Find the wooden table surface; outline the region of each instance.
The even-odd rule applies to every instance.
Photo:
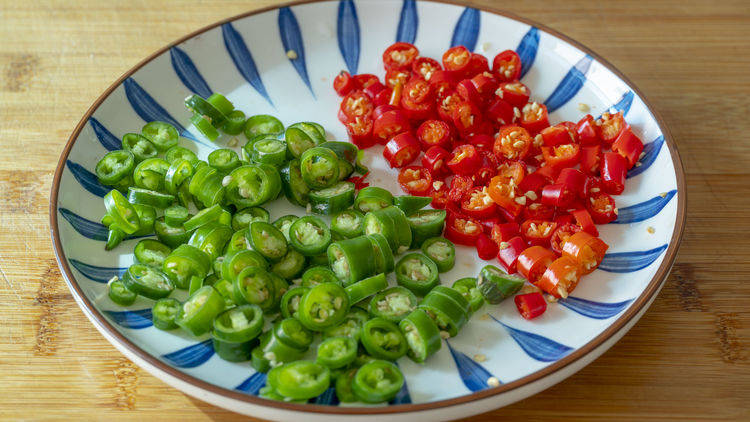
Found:
[[[503,1],[477,0],[470,3],[498,7],[543,23],[585,44],[609,60],[639,86],[666,121],[678,145],[686,169],[689,201],[687,226],[678,259],[664,289],[639,323],[614,347],[579,373],[538,395],[470,420],[750,420],[750,202],[750,3],[746,0],[601,2],[549,0]],[[274,3],[268,0],[222,1],[24,1],[0,0],[0,140],[0,205],[0,419],[196,419],[236,420],[239,416],[186,396],[135,366],[104,340],[79,310],[60,275],[50,244],[48,202],[54,167],[71,131],[96,97],[131,66],[167,43],[215,21]]]

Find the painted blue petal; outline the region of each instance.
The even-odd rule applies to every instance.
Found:
[[[639,161],[641,165],[630,169],[627,174],[627,178],[630,178],[639,175],[649,168],[654,162],[658,156],[664,142],[664,137],[661,135],[653,141],[645,145],[643,152],[645,155]]]
[[[618,273],[634,272],[647,267],[651,264],[667,249],[668,245],[666,244],[656,248],[644,251],[637,251],[606,254],[598,268],[604,271]]]
[[[193,368],[202,365],[212,357],[214,353],[212,342],[212,340],[207,340],[161,356],[162,358],[170,364],[180,368]]]
[[[193,61],[184,51],[177,47],[170,48],[170,55],[172,66],[180,79],[187,88],[193,92],[207,99],[213,92],[197,69]]]
[[[104,241],[107,239],[108,229],[107,227],[97,222],[86,219],[65,208],[59,208],[59,211],[62,215],[73,227],[80,234],[90,239]]]
[[[532,26],[524,36],[516,49],[516,52],[520,57],[522,65],[522,70],[520,74],[521,79],[530,69],[533,65],[538,50],[540,34],[537,28]]]
[[[631,108],[634,97],[634,93],[631,91],[627,91],[621,98],[618,102],[612,105],[608,110],[611,113],[616,113],[622,111],[624,116],[626,116]]]
[[[141,329],[149,327],[153,325],[152,316],[152,309],[150,308],[132,311],[102,311],[106,314],[120,326],[131,329]]]
[[[236,67],[240,73],[249,84],[273,106],[274,106],[266,90],[251,54],[246,45],[242,36],[235,29],[230,22],[222,25],[222,32],[225,46]]]
[[[297,58],[293,59],[289,58],[293,66],[313,95],[315,97],[309,78],[306,66],[304,45],[300,28],[296,18],[294,14],[289,7],[279,8],[278,23],[280,35],[285,52],[292,51],[296,52]]]
[[[326,405],[330,405],[335,406],[339,404],[338,396],[335,393],[335,388],[330,387],[319,396],[313,400],[314,404]]]
[[[418,27],[419,20],[416,8],[416,0],[404,0],[400,16],[400,18],[396,36],[396,42],[401,42],[414,43]]]
[[[95,174],[92,173],[79,164],[73,162],[67,159],[66,165],[80,185],[92,194],[102,197],[112,189],[99,183],[98,179]]]
[[[210,148],[215,149],[215,147],[199,140],[189,132],[176,120],[147,92],[131,77],[125,80],[124,85],[127,98],[135,112],[146,122],[157,121],[161,121],[166,122],[174,126],[182,136],[193,140]]]
[[[503,323],[491,316],[494,320],[502,325],[521,348],[533,359],[544,362],[549,362],[558,360],[571,352],[573,348],[556,342],[543,336],[511,327]]]
[[[128,269],[124,267],[103,267],[87,264],[75,259],[70,259],[70,264],[86,277],[93,281],[101,283],[106,283],[114,276],[121,277],[123,273]]]
[[[488,388],[487,380],[494,376],[481,365],[473,360],[463,353],[454,349],[447,340],[446,342],[457,367],[459,375],[465,385],[470,391],[475,392]]]
[[[121,149],[121,140],[113,134],[107,129],[94,117],[90,117],[88,121],[92,128],[99,141],[107,150],[112,151],[116,150]]]
[[[258,394],[260,389],[264,387],[266,383],[266,378],[267,374],[262,372],[256,372],[248,378],[236,387],[235,386],[235,390],[254,395]]]
[[[451,47],[461,45],[465,46],[469,51],[473,51],[475,49],[480,28],[480,10],[468,7],[462,12],[455,26],[451,42]]]
[[[412,402],[408,388],[408,386],[405,380],[403,385],[401,389],[393,399],[388,404],[411,404]],[[394,362],[397,367],[398,363]]]
[[[616,224],[623,224],[639,222],[650,218],[656,215],[667,205],[677,192],[677,190],[673,190],[666,193],[664,197],[660,195],[649,200],[632,206],[618,209],[618,216],[616,220],[611,223]]]
[[[608,303],[592,301],[570,296],[568,298],[558,300],[558,303],[582,315],[595,319],[608,319],[620,313],[628,305],[635,299],[631,299],[615,303]]]
[[[339,49],[350,73],[355,75],[357,72],[360,51],[360,31],[356,8],[352,0],[340,0],[338,9],[337,24],[337,36]]]
[[[586,81],[585,75],[590,67],[593,60],[591,56],[587,54],[572,67],[545,102],[546,107],[550,113],[560,108],[576,95]]]

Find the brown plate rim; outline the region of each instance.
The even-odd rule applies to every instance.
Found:
[[[535,27],[566,42],[591,56],[626,83],[643,102],[654,117],[663,135],[675,168],[678,193],[678,206],[674,231],[662,262],[654,276],[642,293],[626,311],[597,336],[565,357],[533,373],[512,382],[463,396],[428,403],[391,405],[386,407],[346,407],[278,402],[227,389],[196,378],[170,366],[144,351],[116,330],[93,305],[85,295],[71,272],[59,238],[58,217],[58,194],[60,181],[68,155],[85,124],[101,104],[122,82],[148,63],[172,47],[225,23],[284,7],[331,0],[297,0],[269,6],[224,19],[197,30],[172,42],[147,57],[122,75],[100,95],[86,112],[69,137],[55,171],[50,198],[50,224],[51,236],[57,261],[69,288],[84,312],[104,330],[130,352],[154,367],[181,381],[200,389],[238,401],[290,411],[345,415],[386,414],[431,410],[468,403],[511,391],[539,380],[561,370],[589,354],[628,324],[659,290],[666,278],[675,259],[684,230],[686,215],[686,189],[684,168],[672,136],[663,120],[636,86],[616,68],[602,57],[577,41],[555,30],[531,20],[489,6],[477,7],[460,0],[427,0],[433,2],[474,8],[521,22]]]

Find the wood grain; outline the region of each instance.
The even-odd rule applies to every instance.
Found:
[[[750,106],[750,1],[641,1],[603,2],[550,0],[503,1],[477,0],[473,4],[498,7],[543,23],[584,43],[613,63],[639,86],[667,122],[680,149],[688,176],[688,223],[678,260],[665,288],[639,323],[610,351],[571,378],[531,398],[470,420],[551,420],[562,421],[631,420],[750,420],[750,251],[748,210],[750,206]],[[67,137],[93,100],[122,73],[164,44],[214,21],[274,3],[270,1],[95,1],[0,1],[0,145],[6,158],[0,161],[0,306],[3,316],[0,332],[0,417],[11,419],[237,420],[241,417],[188,397],[134,366],[102,338],[78,309],[62,280],[50,246],[47,208],[52,174]]]

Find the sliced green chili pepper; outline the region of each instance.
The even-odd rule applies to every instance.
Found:
[[[170,164],[166,161],[159,158],[150,158],[141,162],[135,167],[133,175],[135,185],[142,188],[161,192],[165,190],[165,176],[169,168]]]
[[[488,303],[492,304],[496,304],[513,295],[519,291],[525,282],[525,279],[519,276],[507,274],[495,266],[487,265],[481,269],[477,282],[477,286],[481,293]]]
[[[195,113],[191,116],[190,121],[198,131],[211,141],[216,140],[219,136],[219,132],[206,117],[200,114]]]
[[[277,337],[275,330],[272,329],[262,334],[260,340],[259,352],[253,352],[252,357],[252,364],[255,369],[260,371],[264,369],[267,370],[271,367],[282,363],[294,361],[300,359],[307,349],[300,349],[286,343]]]
[[[300,158],[300,167],[302,178],[307,185],[313,189],[323,189],[334,185],[338,180],[339,171],[338,162],[338,158],[334,152],[329,149],[320,147],[314,147],[305,151]]]
[[[247,229],[242,229],[235,231],[226,246],[224,253],[227,256],[231,255],[236,252],[243,250],[246,250],[251,248],[246,238]]]
[[[369,311],[372,316],[382,318],[394,323],[398,323],[417,307],[418,300],[414,293],[403,287],[397,286],[389,288],[378,293],[372,298],[369,304]]]
[[[463,297],[458,294],[466,305],[464,309],[463,303],[459,303],[449,296],[443,294],[438,290],[432,290],[417,307],[423,309],[436,323],[440,330],[448,333],[451,337],[455,336],[468,319],[468,303]]]
[[[213,286],[221,279],[219,275],[215,273],[213,273],[209,275],[203,280],[203,285],[206,285]]]
[[[108,295],[111,300],[115,303],[122,306],[128,306],[133,304],[137,298],[138,295],[134,292],[127,289],[123,282],[119,280],[114,280],[109,283],[108,290]]]
[[[439,294],[448,297],[458,304],[460,308],[465,314],[468,320],[471,314],[471,310],[469,301],[459,292],[447,286],[439,285],[433,289],[434,294]]]
[[[409,249],[412,240],[412,236],[408,221],[402,211],[393,205],[385,208],[368,212],[365,216],[364,229],[366,234],[380,233],[387,239],[393,253],[402,253]]]
[[[351,368],[336,378],[335,385],[335,393],[340,403],[349,403],[358,401],[358,399],[354,393],[352,387],[352,383],[357,371],[357,368]]]
[[[136,210],[118,190],[112,190],[104,196],[104,204],[108,215],[111,220],[110,227],[114,226],[126,234],[133,234],[140,228],[141,224]]]
[[[246,165],[237,168],[230,173],[229,178],[229,182],[226,187],[226,197],[227,201],[234,204],[239,208],[241,208],[260,205],[276,197],[280,191],[281,187],[281,179],[278,171],[271,166],[261,165]]]
[[[115,184],[111,186],[118,190],[119,191],[124,194],[127,193],[127,189],[134,184],[134,180],[132,175],[127,175]]]
[[[245,124],[244,131],[245,136],[249,140],[259,135],[278,135],[284,132],[284,127],[281,121],[275,117],[270,115],[255,115],[248,118]]]
[[[442,235],[445,224],[446,214],[445,210],[426,209],[417,211],[413,214],[407,217],[412,233],[412,248],[419,248],[425,240],[433,237],[437,237]]]
[[[286,130],[285,137],[289,151],[293,157],[300,158],[304,152],[316,146],[325,142],[325,133],[321,133],[318,127],[311,123],[307,122],[301,122],[290,125]]]
[[[373,212],[378,213],[382,213],[390,216],[394,223],[396,234],[397,247],[394,252],[398,253],[402,253],[409,249],[412,242],[412,235],[410,226],[407,218],[403,211],[397,207],[393,206],[390,206],[380,210]]]
[[[176,128],[169,123],[158,121],[153,121],[146,124],[141,130],[141,134],[150,140],[159,152],[167,151],[176,146],[179,139],[179,134]]]
[[[172,251],[170,247],[162,243],[152,239],[143,239],[135,246],[134,253],[135,258],[139,263],[159,268],[161,268],[165,259]]]
[[[302,178],[299,160],[293,159],[280,169],[280,174],[283,185],[284,193],[287,199],[294,204],[304,207],[308,204],[309,199],[308,197],[310,189]]]
[[[261,267],[257,266],[246,267],[234,278],[233,283],[234,302],[239,304],[244,303],[256,304],[265,310],[269,309],[273,304],[275,297],[275,284],[269,273]]]
[[[346,285],[348,285],[375,274],[375,261],[371,258],[373,254],[373,244],[368,237],[362,236],[354,238],[339,241],[333,243],[328,247],[327,252],[329,263],[331,268],[340,280]]]
[[[210,103],[198,95],[196,93],[185,98],[184,102],[186,107],[193,113],[201,116],[215,127],[221,126],[226,119],[225,115]]]
[[[357,353],[358,344],[356,340],[350,337],[341,336],[339,337],[331,337],[324,340],[318,346],[317,351],[316,362],[325,366],[331,369],[335,369],[343,367],[354,361],[356,357]]]
[[[438,271],[442,273],[450,270],[454,267],[455,261],[455,246],[451,241],[442,237],[434,237],[428,239],[423,242],[421,248],[423,253],[431,259],[436,264]]]
[[[330,370],[326,367],[312,361],[302,360],[291,362],[274,368],[269,371],[266,383],[282,396],[297,400],[306,400],[320,395],[330,386]]]
[[[191,295],[197,291],[204,286],[203,282],[205,278],[196,277],[192,277],[190,280],[188,290],[188,295]]]
[[[432,198],[428,196],[427,197],[419,196],[412,196],[405,195],[401,196],[394,196],[394,205],[401,209],[404,213],[408,216],[430,204],[432,200]]]
[[[232,217],[231,225],[234,230],[238,230],[246,228],[253,222],[258,221],[269,222],[270,218],[269,212],[263,208],[259,207],[247,207],[236,212]]]
[[[182,224],[190,218],[189,211],[186,207],[179,205],[173,205],[164,209],[164,220],[166,224],[173,227],[177,227],[182,226]]]
[[[344,238],[351,238],[363,235],[364,233],[364,216],[360,211],[353,209],[347,209],[349,210],[344,210],[337,213],[332,217],[331,224],[331,232],[338,234]]]
[[[324,221],[317,217],[313,216],[304,216],[293,222],[289,229],[290,245],[297,251],[306,256],[314,256],[325,252],[328,246],[331,242],[331,233]]]
[[[288,248],[286,255],[276,262],[272,264],[271,269],[272,272],[287,280],[291,280],[297,277],[304,269],[306,264],[306,257],[294,249]]]
[[[223,177],[219,171],[207,165],[196,169],[194,174],[190,180],[188,187],[189,191],[196,199],[202,203],[204,207],[209,207],[215,204],[221,203],[225,196],[228,198],[228,192],[223,185]]]
[[[381,318],[377,317],[369,320],[363,326],[361,340],[363,345],[369,354],[378,359],[385,359],[394,361],[406,354],[407,350],[407,345],[406,340],[396,324]]]
[[[139,204],[132,204],[132,205],[138,216],[139,222],[139,228],[131,235],[136,236],[146,236],[154,233],[154,226],[156,219],[156,212],[155,208],[147,205]]]
[[[265,358],[265,353],[260,345],[251,350],[251,365],[256,371],[264,373],[268,372],[271,368],[271,363],[269,359]],[[263,390],[267,390],[274,391],[267,385],[261,389],[259,396],[266,398],[271,398],[264,395]],[[265,332],[261,337],[261,344],[262,346],[263,339],[268,337]],[[281,397],[280,394],[276,396]]]
[[[366,364],[378,360],[368,354],[367,355],[367,350],[360,344],[357,357],[351,366],[357,368],[361,367]]]
[[[357,341],[360,339],[362,326],[369,318],[367,312],[360,308],[354,307],[348,312],[343,321],[339,324],[325,329],[322,334],[324,338],[343,336],[351,337]]]
[[[409,253],[401,258],[395,267],[396,280],[398,284],[409,289],[418,296],[424,296],[439,283],[438,272],[436,264],[429,258],[424,255],[417,253]]]
[[[196,229],[190,238],[188,244],[197,248],[206,253],[212,261],[216,259],[223,251],[226,245],[233,233],[230,227],[216,222],[211,222]]]
[[[164,243],[170,247],[175,248],[189,240],[192,234],[184,229],[181,224],[178,226],[173,226],[166,224],[165,217],[159,217],[154,224],[154,230],[156,235],[160,242]]]
[[[152,311],[152,315],[153,325],[160,330],[171,330],[177,328],[176,319],[180,311],[182,304],[177,300],[173,298],[161,298],[155,302]]]
[[[374,233],[366,236],[371,242],[373,250],[373,258],[375,265],[375,271],[378,272],[388,273],[394,270],[395,265],[394,256],[390,248],[390,246],[386,238],[381,233]]]
[[[155,157],[158,155],[158,151],[152,142],[146,137],[136,133],[126,133],[122,139],[122,148],[128,151],[130,151],[134,156],[137,163],[146,159]]]
[[[131,175],[135,165],[135,157],[130,151],[122,150],[116,150],[107,153],[104,157],[97,162],[95,172],[99,182],[104,185],[112,186]]]
[[[165,160],[170,163],[173,163],[177,161],[186,160],[192,164],[199,161],[197,155],[192,151],[186,148],[179,146],[173,146],[166,151],[165,156]]]
[[[269,223],[261,221],[256,221],[251,223],[246,233],[246,237],[253,249],[257,251],[265,257],[272,260],[276,260],[280,259],[286,255],[288,247],[287,242],[282,232]]]
[[[211,206],[203,209],[183,223],[185,230],[190,231],[194,230],[205,225],[213,222],[218,220],[223,210],[219,204],[215,204]]]
[[[213,351],[223,360],[231,362],[243,362],[251,359],[251,352],[258,343],[258,340],[252,340],[241,342],[228,341],[218,336],[216,330],[211,332]]]
[[[178,193],[187,180],[193,175],[194,171],[193,165],[188,160],[182,159],[177,159],[179,160],[172,161],[169,166],[165,175],[165,187],[167,192],[174,195]]]
[[[286,160],[286,152],[287,148],[284,141],[271,137],[263,137],[247,143],[247,152],[249,155],[251,161],[257,163],[264,163],[276,166],[282,166]]]
[[[274,336],[284,343],[291,347],[304,351],[308,349],[313,340],[313,333],[304,327],[302,323],[298,319],[292,318],[286,318],[274,323],[273,330]]]
[[[353,164],[356,162],[358,149],[355,145],[349,142],[335,141],[325,141],[318,146],[330,149],[335,152],[340,159]]]
[[[328,268],[323,266],[314,266],[309,268],[303,273],[302,278],[302,286],[312,287],[319,284],[328,282],[339,283],[340,282],[334,272]]]
[[[225,115],[226,119],[221,128],[223,132],[233,136],[242,133],[245,126],[246,118],[245,114],[239,110],[234,110]]]
[[[238,251],[226,256],[222,262],[221,267],[221,277],[232,282],[244,268],[251,266],[259,267],[268,270],[269,265],[262,255],[255,251],[246,249]]]
[[[345,289],[349,299],[349,304],[355,304],[387,288],[388,284],[384,273],[366,278],[355,283],[348,285]]]
[[[174,286],[170,280],[164,273],[157,269],[143,264],[135,264],[130,266],[123,276],[122,282],[127,289],[142,296],[155,300],[169,295],[173,291]]]
[[[341,286],[336,283],[323,283],[313,287],[301,297],[299,308],[299,319],[305,327],[311,330],[318,331],[338,324],[344,320],[349,308],[349,300],[346,292]]]
[[[299,217],[295,215],[286,215],[279,218],[272,223],[275,227],[279,229],[288,241],[290,241],[289,233],[289,229],[291,226]]]
[[[328,264],[328,260],[327,255],[324,251],[324,253],[317,255],[309,257],[308,258],[308,264],[312,266],[327,266]],[[342,240],[336,236],[332,234],[332,240]]]
[[[164,260],[162,266],[162,270],[171,281],[175,285],[179,288],[185,289],[189,288],[191,279],[196,278],[202,280],[207,274],[211,265],[211,261],[208,255],[199,249],[190,245],[183,244],[176,247]]]
[[[133,204],[140,204],[147,205],[162,209],[166,208],[172,204],[176,198],[172,195],[158,192],[146,189],[133,187],[128,187],[128,201]]]
[[[225,311],[216,317],[213,322],[213,331],[216,338],[232,342],[247,342],[255,338],[261,333],[264,323],[263,312],[259,306],[250,304],[244,304]]]
[[[235,306],[233,285],[231,281],[224,279],[220,279],[212,286],[221,294],[225,301],[225,308],[229,309],[234,306]]]
[[[222,173],[226,174],[230,172],[241,165],[239,157],[235,151],[230,149],[218,149],[211,152],[208,156],[208,164]]]
[[[415,309],[398,324],[406,340],[409,349],[406,354],[414,361],[418,363],[422,363],[430,356],[438,351],[441,347],[441,341],[440,330],[432,318],[422,309]]]
[[[206,99],[208,103],[209,103],[224,115],[227,115],[234,111],[234,106],[232,102],[228,100],[225,96],[219,93],[214,93]]]
[[[298,286],[290,289],[283,295],[280,306],[281,315],[285,318],[298,318],[299,305],[301,298],[309,289],[309,287],[302,286]]]
[[[186,331],[197,337],[209,331],[212,327],[214,318],[224,310],[225,302],[222,296],[211,286],[204,286],[190,296],[182,306],[176,320],[177,325]]]
[[[385,208],[389,206],[393,205],[394,197],[390,192],[382,188],[373,186],[367,186],[360,190],[354,203],[354,208],[364,213]]]
[[[484,297],[477,286],[477,279],[472,277],[466,277],[455,281],[452,286],[452,288],[461,294],[469,303],[472,312],[476,312],[481,308],[485,301]]]
[[[315,213],[327,215],[333,214],[349,208],[353,203],[355,195],[355,187],[354,183],[344,181],[340,181],[332,186],[324,189],[314,190],[309,193],[309,201],[312,206],[311,211]]]

